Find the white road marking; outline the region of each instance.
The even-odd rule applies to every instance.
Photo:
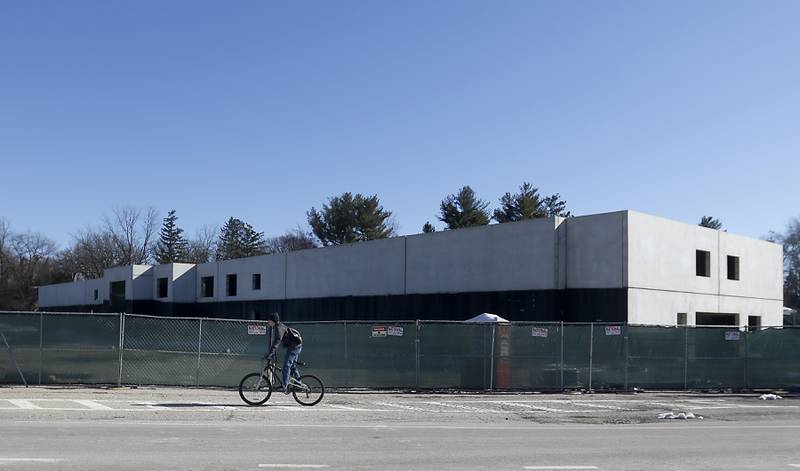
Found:
[[[562,409],[552,408],[541,406],[537,406],[530,404],[521,402],[503,401],[495,401],[501,404],[520,407],[525,408],[547,412],[575,413],[580,412],[587,412],[589,411],[575,410],[568,410]]]
[[[91,400],[74,400],[72,401],[87,407],[92,410],[115,410],[112,408],[107,406]]]
[[[531,470],[596,470],[600,468],[594,466],[525,466],[524,469]]]
[[[261,468],[326,468],[330,465],[307,464],[259,464],[258,467]]]
[[[800,464],[788,464],[789,467],[798,468],[800,468]]]
[[[582,406],[586,407],[603,409],[608,410],[615,410],[619,411],[626,410],[631,410],[616,406],[601,404],[594,402],[579,401],[572,404],[578,406]]]
[[[460,410],[473,412],[480,413],[501,413],[503,412],[495,409],[485,409],[453,403],[442,402],[428,401],[421,401],[421,403],[433,405],[443,407],[452,408]]]
[[[30,410],[35,409],[42,409],[42,407],[34,404],[28,400],[22,399],[8,399],[9,402],[21,409],[26,409]]]
[[[422,412],[433,412],[429,409],[426,409],[394,403],[380,402],[374,402],[374,404],[386,407],[401,409]]]
[[[0,458],[0,463],[11,462],[27,462],[50,463],[56,463],[65,461],[61,459],[45,458]]]

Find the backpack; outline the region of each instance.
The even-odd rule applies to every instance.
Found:
[[[287,331],[286,336],[287,340],[295,345],[299,345],[302,344],[302,336],[298,330],[291,327],[287,327]]]

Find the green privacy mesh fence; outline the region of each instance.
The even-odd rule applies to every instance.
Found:
[[[365,388],[517,390],[549,390],[570,389],[627,390],[634,387],[654,389],[711,389],[800,388],[800,327],[763,328],[751,331],[717,327],[662,327],[610,324],[517,323],[509,324],[480,324],[420,321],[381,322],[349,321],[341,322],[292,323],[302,332],[304,342],[301,360],[330,387]],[[245,374],[258,370],[269,344],[269,329],[266,322],[191,318],[167,318],[133,315],[0,312],[0,383],[15,384],[139,384],[234,387]]]

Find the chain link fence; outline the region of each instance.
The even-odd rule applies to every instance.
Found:
[[[629,390],[635,387],[653,389],[799,389],[800,381],[800,327],[776,327],[743,330],[732,327],[665,327],[601,324],[529,323],[491,324],[421,321],[343,321],[289,323],[302,332],[304,343],[301,359],[332,388],[460,389],[477,390],[551,390],[570,389]],[[235,387],[245,374],[259,370],[269,342],[270,327],[263,321],[157,317],[122,314],[0,312],[0,384],[131,384]]]

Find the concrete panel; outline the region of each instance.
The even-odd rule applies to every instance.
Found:
[[[219,283],[220,290],[219,299],[223,301],[239,301],[273,299],[283,299],[285,294],[285,276],[286,254],[274,254],[247,258],[220,261],[218,270],[220,278]],[[237,274],[237,296],[227,296],[225,291],[226,287],[226,278],[227,274]],[[253,274],[261,274],[261,287],[258,291],[253,289]]]
[[[170,295],[173,302],[182,303],[193,303],[196,301],[195,280],[196,269],[194,264],[187,264],[177,263],[173,264],[172,275],[172,285],[170,291]]]
[[[210,262],[208,263],[200,264],[196,265],[196,272],[195,287],[196,299],[197,303],[215,302],[219,300],[220,289],[219,278],[219,267],[217,262]],[[214,296],[210,297],[203,297],[203,294],[201,290],[202,286],[202,277],[214,277]]]
[[[728,233],[720,232],[720,294],[726,295],[743,296],[776,300],[783,300],[783,251],[781,245]],[[727,258],[729,255],[739,257],[739,280],[728,280]]]
[[[85,281],[79,281],[75,282],[71,282],[42,286],[38,288],[38,307],[44,307],[69,306],[81,305],[85,304]]]
[[[567,249],[566,258],[566,288],[624,288],[626,266],[625,262],[626,240],[626,212],[616,212],[603,214],[570,218],[561,223],[560,230],[566,232]]]
[[[133,265],[131,268],[131,279],[133,287],[132,294],[132,298],[128,296],[128,299],[139,300],[154,300],[153,277],[153,267],[148,265]],[[126,289],[126,297],[129,295]]]
[[[628,211],[628,266],[629,286],[633,288],[646,288],[705,294],[715,294],[719,292],[719,243],[720,231],[635,212]],[[696,276],[696,250],[710,251],[710,277]]]
[[[733,313],[739,314],[739,321],[741,326],[746,326],[748,315],[760,315],[762,326],[782,324],[782,307],[780,301],[751,298],[685,293],[654,290],[628,289],[628,321],[632,324],[657,325],[677,325],[677,313],[687,313],[687,325],[696,325],[696,312]]]
[[[314,298],[323,297],[404,294],[405,238],[393,238],[338,246],[292,252],[287,255],[287,298]]]
[[[555,219],[540,219],[411,236],[407,236],[407,293],[412,294],[499,291],[542,289],[555,289],[557,282],[556,261],[557,255]]]
[[[108,302],[108,287],[102,278],[98,279],[84,280],[84,305],[101,305],[105,302]],[[94,293],[97,289],[97,299],[94,298]]]

